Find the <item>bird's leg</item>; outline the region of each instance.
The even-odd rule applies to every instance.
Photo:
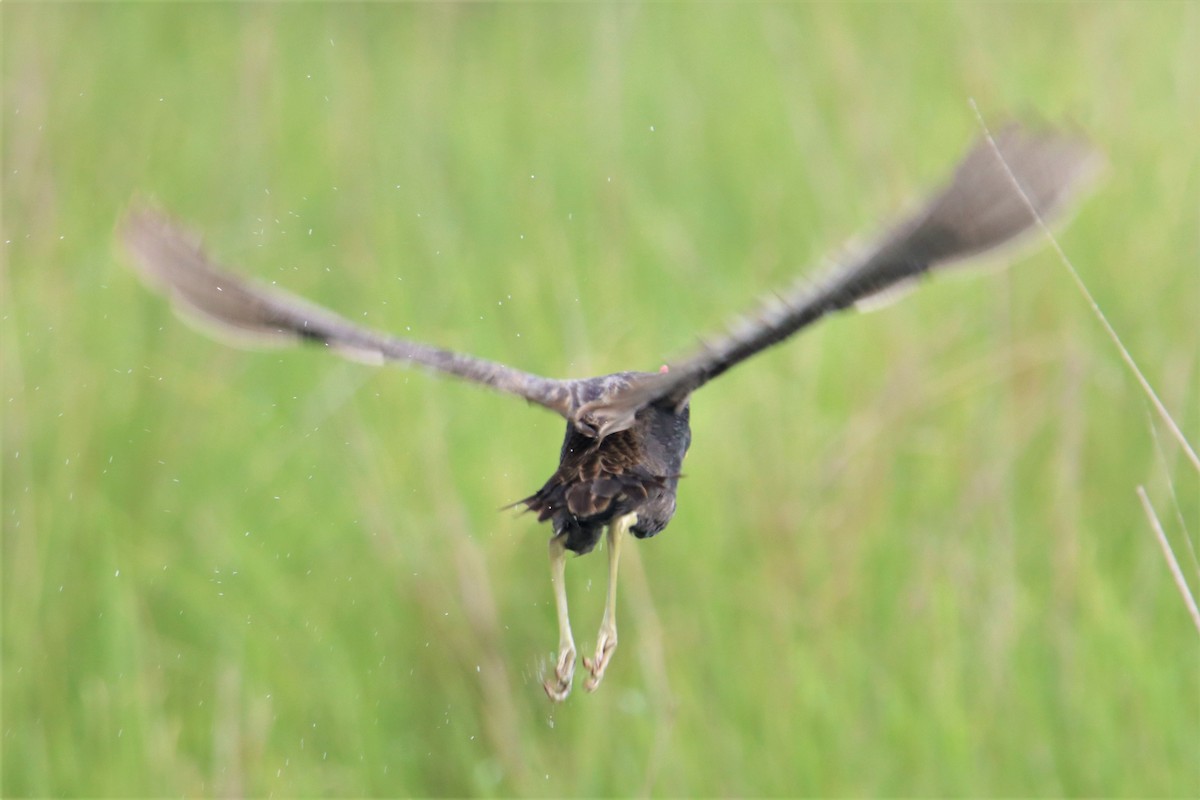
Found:
[[[617,580],[621,542],[625,534],[637,521],[637,513],[630,513],[612,521],[607,528],[607,537],[609,556],[609,579],[606,603],[598,637],[594,659],[583,658],[584,664],[591,674],[584,685],[588,691],[595,691],[603,678],[605,671],[617,644],[616,607]]]
[[[569,620],[568,605],[565,587],[565,571],[567,534],[563,533],[551,538],[548,546],[551,571],[551,579],[554,592],[559,630],[559,641],[554,676],[545,680],[543,686],[548,696],[555,702],[562,702],[570,693],[576,657],[576,652]]]

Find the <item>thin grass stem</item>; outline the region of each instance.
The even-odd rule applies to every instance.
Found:
[[[1137,492],[1147,517],[1157,537],[1165,558],[1171,571],[1176,584],[1181,594],[1198,632],[1200,632],[1200,612],[1183,575],[1182,571],[1156,514],[1148,498],[1143,486],[1138,485]]]
[[[1179,444],[1198,473],[1200,473],[1200,457],[1192,447],[1112,326],[1054,235],[1031,202],[1002,155],[974,99],[970,97],[969,102],[989,142],[1011,180],[1050,243],[1121,356],[1134,375],[1152,404]]]

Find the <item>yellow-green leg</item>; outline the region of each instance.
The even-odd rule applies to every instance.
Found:
[[[588,691],[595,691],[603,678],[606,669],[617,644],[616,603],[617,581],[621,543],[626,533],[637,521],[637,513],[631,513],[612,521],[607,528],[607,538],[609,558],[609,579],[606,603],[598,637],[595,655],[592,659],[583,658],[584,665],[591,673],[584,685]]]
[[[559,631],[559,642],[554,675],[544,681],[543,685],[548,696],[555,702],[562,702],[570,693],[576,658],[576,651],[569,620],[568,604],[565,586],[566,534],[561,534],[551,538],[548,549],[551,569],[551,578],[555,599]]]

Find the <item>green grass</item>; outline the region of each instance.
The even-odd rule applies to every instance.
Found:
[[[1075,124],[1107,154],[1108,175],[1060,241],[1193,444],[1200,440],[1200,149],[1200,5],[1186,4],[328,6],[3,3],[3,31],[3,795],[1053,795],[1194,796],[1200,793],[1200,646],[1134,492],[1145,483],[1194,586],[1198,574],[1186,542],[1200,534],[1200,480],[1164,432],[1156,448],[1147,403],[1049,247],[1023,254],[1011,270],[937,281],[885,312],[832,319],[700,392],[678,515],[663,536],[631,547],[622,577],[621,646],[601,692],[551,708],[538,683],[556,640],[542,526],[496,508],[534,490],[554,468],[562,423],[542,411],[416,371],[373,370],[308,352],[249,353],[226,349],[183,325],[122,266],[111,228],[132,196],[145,192],[194,224],[221,259],[375,325],[556,376],[654,367],[911,200],[950,166],[978,130],[968,97],[995,123],[1011,115]],[[568,564],[576,634],[586,652],[599,620],[606,559],[594,556]]]

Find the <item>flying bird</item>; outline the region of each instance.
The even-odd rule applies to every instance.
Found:
[[[291,294],[231,274],[208,257],[193,236],[161,210],[136,202],[118,226],[118,235],[138,273],[151,288],[167,296],[181,315],[248,344],[315,343],[355,360],[416,364],[517,396],[561,415],[567,422],[558,468],[542,487],[518,503],[552,525],[549,554],[559,630],[557,658],[543,685],[551,700],[562,701],[570,694],[576,659],[564,584],[566,553],[587,554],[606,536],[609,565],[607,600],[593,657],[583,659],[589,691],[599,686],[617,644],[616,599],[619,553],[626,534],[645,539],[662,531],[674,515],[682,462],[691,442],[690,403],[693,392],[736,365],[832,313],[876,301],[930,273],[990,251],[1035,230],[1039,221],[1053,218],[1070,204],[1097,160],[1093,150],[1076,136],[1010,125],[971,148],[946,183],[912,214],[902,217],[857,256],[822,276],[807,280],[772,298],[684,359],[669,363],[657,372],[621,372],[597,377],[563,380],[543,377],[487,360],[371,330]]]

